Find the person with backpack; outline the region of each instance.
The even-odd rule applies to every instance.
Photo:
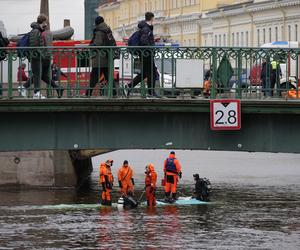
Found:
[[[140,83],[142,80],[147,78],[147,82],[148,92],[149,96],[156,96],[155,89],[154,91],[155,85],[156,72],[157,72],[154,60],[154,51],[149,48],[145,49],[141,49],[141,51],[137,53],[139,55],[142,67],[141,71],[125,89],[124,91],[126,96],[129,96],[130,90]],[[149,47],[155,45],[153,30],[154,14],[151,12],[145,12],[145,20],[138,23],[138,30],[129,38],[128,45],[131,46],[145,46]]]
[[[106,81],[109,82],[109,72],[110,66],[114,67],[113,61],[109,61],[109,50],[105,49],[105,51],[101,51],[101,49],[92,49],[92,69],[90,77],[89,89],[86,92],[86,96],[91,96],[94,88],[99,81],[101,75],[103,74]],[[103,16],[98,16],[95,20],[95,27],[93,31],[93,37],[91,41],[90,46],[116,46],[116,42],[114,38],[111,30],[109,26],[105,22]],[[116,93],[114,80],[113,82],[114,94]]]
[[[25,84],[19,87],[18,89],[22,96],[27,96],[27,90],[33,81],[34,86],[34,90],[33,99],[44,99],[45,97],[41,94],[40,89],[40,83],[42,79],[47,85],[51,85],[57,91],[58,97],[62,97],[64,89],[59,86],[55,83],[51,81],[51,77],[50,73],[51,67],[51,55],[47,49],[42,49],[44,50],[33,51],[29,53],[30,51],[26,52],[26,55],[31,64],[32,74],[32,78],[28,80]],[[33,22],[31,25],[32,30],[27,34],[25,34],[21,40],[21,44],[18,44],[18,47],[43,47],[50,46],[49,41],[50,40],[48,36],[49,32],[45,32],[47,28],[48,16],[42,14],[37,17],[37,22]]]
[[[171,151],[168,158],[164,161],[164,169],[165,189],[165,201],[173,203],[172,202],[176,201],[177,183],[178,185],[179,178],[181,179],[182,177],[181,166],[178,160],[175,156],[175,152]]]

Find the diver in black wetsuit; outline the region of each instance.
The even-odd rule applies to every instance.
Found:
[[[203,201],[209,201],[209,197],[210,187],[209,189],[210,184],[209,180],[204,178],[205,179],[200,178],[198,173],[193,175],[195,181],[195,185],[194,196],[192,196],[198,200]]]
[[[125,196],[124,194],[118,201],[118,207],[119,205],[123,208],[126,209],[130,209],[138,207],[138,203],[135,199],[132,193],[132,192],[129,191],[127,195]]]

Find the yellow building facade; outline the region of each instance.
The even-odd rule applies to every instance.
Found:
[[[183,46],[198,46],[202,45],[202,37],[201,26],[198,21],[205,12],[223,6],[242,1],[232,0],[116,0],[99,6],[98,11],[99,15],[103,16],[106,22],[113,30],[117,39],[120,40],[124,37],[129,36],[136,30],[138,22],[144,19],[144,13],[150,11],[154,13],[156,18],[154,32],[156,35],[174,42],[178,42]]]

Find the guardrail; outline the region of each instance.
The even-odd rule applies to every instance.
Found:
[[[199,98],[250,98],[254,99],[271,98],[291,98],[296,99],[300,97],[299,86],[299,79],[300,67],[299,63],[300,49],[232,48],[205,47],[92,47],[51,47],[29,48],[0,48],[0,58],[6,58],[0,62],[0,98],[30,98],[39,90],[42,95],[48,98],[92,98],[96,97],[115,98],[147,98],[189,96]],[[25,71],[30,79],[26,81],[18,76],[18,70],[22,65],[26,66]]]

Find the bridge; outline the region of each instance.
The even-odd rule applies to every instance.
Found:
[[[148,48],[147,54],[144,48],[112,48],[106,47],[94,48],[86,47],[80,48],[53,47],[30,49],[30,53],[23,57],[13,48],[7,50],[7,59],[2,62],[0,113],[0,152],[49,150],[69,152],[82,160],[103,152],[121,149],[171,149],[218,150],[260,152],[277,152],[300,153],[300,134],[298,130],[300,122],[300,107],[298,85],[300,49],[220,48]],[[46,52],[51,55],[53,60],[67,75],[67,79],[58,79],[58,84],[66,90],[60,99],[50,86],[42,87],[41,92],[48,98],[44,99],[32,99],[33,88],[28,88],[27,97],[23,98],[17,88],[23,84],[15,79],[14,69],[24,62],[30,67],[27,59],[38,54],[42,59]],[[211,131],[210,126],[210,99],[241,99],[242,128],[238,131]],[[159,98],[146,94],[151,89],[146,87],[147,79],[142,80],[141,84],[131,90],[131,96],[123,96],[129,79],[138,74],[144,75],[143,69],[135,70],[135,59],[142,53],[143,57],[151,56],[155,61],[159,76],[154,90],[159,94]],[[81,65],[82,61],[97,58],[100,64],[102,55],[108,56],[110,63],[109,78],[106,82],[101,75],[100,83],[90,95],[84,95],[90,89],[88,85],[90,68],[89,64]],[[271,68],[266,68],[265,85],[260,85],[261,65],[264,60],[268,65],[276,59],[279,65],[275,70],[277,75],[274,88],[272,85],[272,75]],[[182,66],[185,70],[178,69],[179,59],[188,64]],[[120,57],[113,65],[113,58],[117,50]],[[209,69],[208,82],[203,84],[203,79]],[[197,69],[191,67],[190,62],[200,65]],[[85,157],[83,152],[92,152]]]
[[[299,139],[300,105],[298,101],[267,100],[263,101],[253,100],[242,100],[242,129],[238,131],[211,131],[210,126],[210,117],[209,100],[161,99],[146,100],[142,99],[73,99],[46,100],[0,100],[0,151],[55,150],[74,150],[97,149],[115,150],[122,149],[175,149],[249,151],[270,152],[289,152],[300,153]]]

